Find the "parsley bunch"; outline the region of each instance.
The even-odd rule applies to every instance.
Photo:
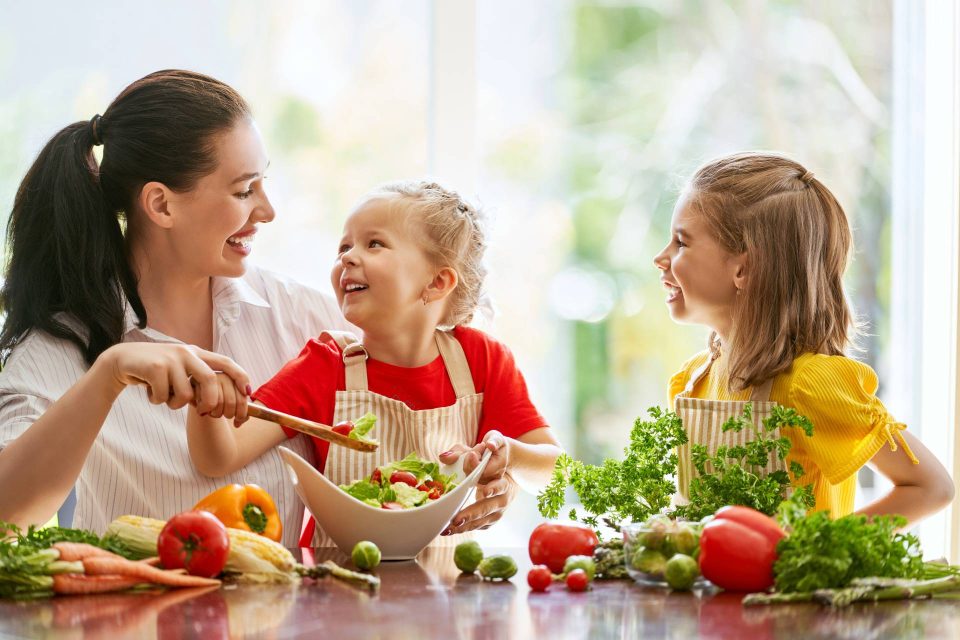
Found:
[[[775,406],[770,416],[759,425],[754,424],[752,403],[746,403],[741,416],[728,419],[722,426],[723,432],[753,430],[753,438],[744,445],[718,447],[714,455],[708,455],[707,447],[700,444],[691,445],[691,462],[699,475],[691,480],[689,488],[689,504],[677,507],[674,516],[697,520],[714,513],[726,504],[747,506],[769,515],[775,514],[791,483],[791,474],[795,480],[803,476],[804,470],[798,462],[792,461],[789,466],[790,471],[779,470],[767,474],[764,470],[773,455],[783,461],[791,448],[790,440],[782,435],[775,437],[773,432],[787,428],[800,428],[810,437],[814,427],[809,419],[797,413],[794,409]],[[795,490],[807,507],[815,505],[810,485]]]
[[[905,526],[906,520],[899,516],[878,516],[868,520],[867,516],[851,514],[832,521],[827,511],[819,511],[800,518],[790,517],[792,532],[778,544],[778,558],[774,565],[776,590],[783,593],[806,592],[847,587],[854,579],[868,577],[917,579],[923,577],[925,569],[918,539],[914,534],[894,533],[895,529]]]
[[[597,528],[600,519],[617,530],[622,521],[641,522],[668,506],[676,487],[672,479],[677,468],[676,448],[688,441],[679,416],[655,406],[648,410],[651,421],[637,418],[631,431],[629,444],[624,450],[624,459],[620,461],[608,458],[599,466],[586,464],[563,454],[558,458],[551,482],[538,496],[538,507],[543,517],[556,518],[564,505],[567,485],[573,487],[585,510],[592,515],[578,519],[586,525]],[[577,510],[570,510],[570,520],[578,520]]]

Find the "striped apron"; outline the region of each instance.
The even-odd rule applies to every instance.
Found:
[[[701,399],[690,397],[697,384],[708,372],[715,358],[711,358],[693,373],[684,390],[675,397],[674,409],[681,420],[688,437],[688,443],[678,447],[678,494],[675,498],[675,504],[684,504],[688,501],[690,481],[698,474],[691,461],[691,444],[706,445],[708,455],[713,455],[720,446],[730,447],[745,444],[754,439],[753,433],[745,430],[739,432],[731,431],[723,433],[722,424],[730,418],[740,416],[746,404],[751,401],[753,422],[758,425],[770,415],[777,403],[769,401],[773,377],[752,389],[750,401],[725,401]],[[772,459],[765,468],[767,473],[786,469],[785,462],[772,455]],[[780,436],[778,428],[771,435],[776,438]]]
[[[473,445],[477,439],[483,394],[476,392],[470,368],[461,345],[450,332],[437,331],[435,335],[438,348],[456,395],[456,402],[449,406],[425,410],[412,410],[403,402],[369,391],[366,366],[367,352],[356,337],[346,332],[324,332],[320,339],[333,338],[341,349],[345,372],[345,390],[336,393],[333,423],[355,420],[369,412],[377,416],[377,423],[372,436],[381,443],[376,452],[360,452],[344,447],[330,446],[323,475],[336,484],[348,484],[371,475],[376,468],[403,458],[412,453],[428,460],[439,461],[439,454],[458,444]],[[304,528],[301,545],[319,547],[335,546],[333,542],[317,525],[308,511],[309,518]],[[455,545],[464,539],[462,534],[437,538],[432,544],[446,546]]]

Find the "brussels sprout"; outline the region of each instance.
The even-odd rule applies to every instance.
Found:
[[[380,564],[381,558],[381,553],[378,547],[373,542],[364,540],[357,543],[354,547],[351,554],[352,560],[356,567],[363,570],[371,570]]]
[[[504,555],[495,555],[483,559],[480,563],[478,568],[480,574],[484,579],[491,580],[508,580],[517,573],[517,565],[512,557]]]
[[[659,578],[663,576],[667,560],[663,554],[656,550],[647,548],[644,548],[637,551],[632,557],[631,562],[633,568],[648,575]]]
[[[687,555],[691,555],[694,549],[698,546],[699,540],[695,531],[689,526],[685,524],[678,524],[676,529],[672,536],[672,541],[677,553]]]
[[[674,555],[666,562],[664,576],[667,583],[672,589],[679,590],[689,590],[693,585],[696,579],[699,575],[699,570],[697,562],[692,557],[679,553]]]
[[[464,573],[471,574],[475,572],[483,559],[484,555],[480,545],[475,541],[466,541],[457,545],[454,554],[454,561],[456,566]]]

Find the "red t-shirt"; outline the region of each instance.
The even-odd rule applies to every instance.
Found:
[[[463,348],[473,379],[476,391],[484,394],[477,443],[489,430],[496,429],[506,436],[516,438],[531,430],[546,426],[546,422],[531,402],[524,379],[507,347],[479,330],[457,326],[452,332]],[[287,363],[276,375],[253,394],[254,399],[273,409],[329,425],[333,421],[336,391],[345,389],[345,372],[340,349],[335,342],[311,339],[296,359]],[[455,404],[456,396],[442,359],[439,355],[434,361],[421,367],[405,368],[370,359],[366,361],[369,391],[403,402],[413,410],[433,409]],[[323,472],[329,443],[313,438],[319,470]],[[298,433],[285,429],[290,438]]]

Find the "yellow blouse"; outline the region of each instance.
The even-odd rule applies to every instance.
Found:
[[[853,512],[857,471],[873,457],[886,442],[895,451],[898,439],[906,455],[916,464],[917,460],[900,433],[907,426],[894,420],[876,395],[879,379],[868,365],[846,357],[807,353],[797,357],[788,370],[775,377],[769,400],[793,409],[810,419],[814,426],[813,437],[808,437],[799,429],[787,429],[783,434],[791,440],[792,446],[786,462],[795,460],[803,466],[806,474],[796,483],[805,485],[812,482],[817,510],[829,510],[834,518]],[[750,400],[750,388],[736,394],[729,391],[726,359],[722,353],[691,393],[693,398],[737,401]],[[691,358],[669,382],[670,406],[685,387],[693,372],[708,359],[710,352],[704,351]]]

